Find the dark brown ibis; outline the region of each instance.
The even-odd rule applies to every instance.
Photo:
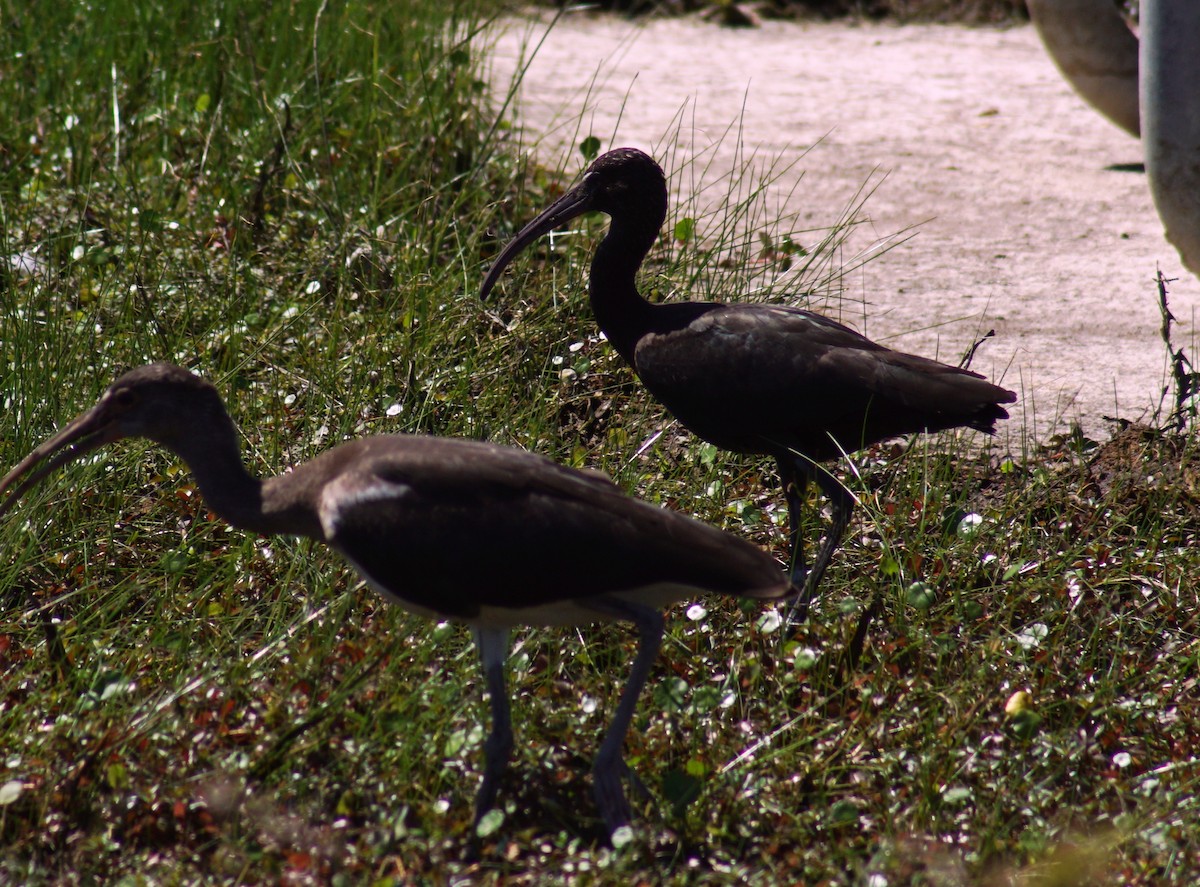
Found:
[[[635,276],[665,221],[668,196],[664,171],[641,150],[621,147],[597,158],[576,185],[526,225],[498,255],[483,284],[481,294],[486,299],[506,266],[533,240],[585,213],[600,212],[611,217],[608,232],[597,247],[590,269],[589,298],[599,327],[649,390],[685,428],[716,446],[735,452],[767,455],[775,458],[789,509],[792,583],[803,590],[797,609],[802,616],[847,526],[855,499],[820,463],[885,439],[910,433],[966,427],[989,433],[1009,414],[1000,404],[1016,401],[1016,395],[971,371],[883,347],[839,323],[809,311],[787,306],[698,302],[651,304],[636,290]],[[808,482],[814,480],[831,502],[832,524],[810,572],[805,568],[798,517]]]
[[[145,437],[178,454],[190,468],[209,507],[232,526],[263,535],[283,534],[317,539],[342,553],[383,597],[413,612],[470,625],[481,655],[493,722],[485,747],[485,770],[476,803],[476,822],[492,805],[514,741],[504,674],[509,629],[516,625],[580,625],[602,620],[628,621],[635,625],[641,639],[630,674],[593,768],[598,807],[610,833],[630,820],[621,780],[626,771],[621,749],[637,700],[661,643],[664,605],[699,594],[714,593],[773,601],[793,594],[774,559],[751,544],[691,518],[631,497],[599,474],[574,470],[522,451],[476,441],[419,436],[373,436],[339,445],[289,472],[262,480],[248,473],[240,457],[237,431],[216,389],[200,377],[170,364],[151,364],[117,378],[95,405],[37,448],[0,481],[0,517],[48,473],[111,442],[128,437]]]

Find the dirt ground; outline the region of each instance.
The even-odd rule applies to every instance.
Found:
[[[1158,267],[1171,279],[1171,307],[1179,322],[1174,342],[1196,357],[1195,323],[1200,287],[1165,240],[1141,167],[1141,145],[1081,102],[1054,68],[1030,25],[1000,29],[934,25],[769,22],[760,29],[729,30],[690,19],[662,19],[633,24],[613,17],[565,15],[547,35],[545,21],[511,19],[497,26],[491,78],[497,92],[506,88],[518,66],[544,38],[524,75],[517,108],[527,142],[542,162],[580,169],[583,161],[573,147],[583,135],[596,134],[605,148],[635,144],[662,158],[661,143],[673,136],[675,117],[684,109],[685,151],[712,151],[718,164],[734,165],[736,142],[726,131],[740,122],[745,147],[766,159],[800,160],[774,187],[803,226],[830,226],[866,181],[879,182],[847,257],[910,228],[917,234],[849,275],[839,319],[894,347],[955,362],[981,332],[994,328],[998,336],[982,347],[972,366],[1020,393],[1007,434],[1042,440],[1076,420],[1091,436],[1107,437],[1106,415],[1145,420],[1157,406],[1168,377],[1154,278]]]

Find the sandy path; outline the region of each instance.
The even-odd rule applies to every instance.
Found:
[[[556,24],[528,68],[519,98],[520,120],[545,163],[571,153],[583,107],[582,133],[598,135],[606,148],[628,143],[654,151],[681,107],[688,106],[686,127],[697,151],[717,142],[740,117],[746,147],[789,160],[814,146],[775,187],[783,197],[804,174],[788,205],[805,225],[831,225],[876,168],[888,175],[865,205],[871,221],[857,235],[857,248],[916,225],[917,235],[850,275],[841,319],[891,346],[955,361],[981,329],[998,332],[973,365],[1022,394],[1010,429],[1026,428],[1040,439],[1076,419],[1092,434],[1105,434],[1104,414],[1140,418],[1158,403],[1166,372],[1153,279],[1159,265],[1174,282],[1171,305],[1181,324],[1174,341],[1196,355],[1191,339],[1200,288],[1165,241],[1143,174],[1112,168],[1141,162],[1140,145],[1083,104],[1060,78],[1030,26],[1002,30],[931,26],[769,23],[757,30],[730,30],[686,19],[632,24],[611,18],[572,14]],[[502,90],[546,26],[513,19],[496,30],[492,82]],[[728,140],[715,148],[717,157],[732,165],[735,146]],[[574,170],[582,163],[576,153],[565,163]]]

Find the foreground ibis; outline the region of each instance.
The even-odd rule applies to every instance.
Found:
[[[508,264],[533,240],[585,213],[600,212],[611,216],[609,230],[596,249],[590,270],[589,297],[599,327],[653,395],[691,432],[723,449],[772,456],[776,461],[789,508],[791,583],[803,590],[796,608],[802,616],[846,528],[854,499],[820,463],[905,433],[967,427],[990,433],[1008,414],[1001,404],[1016,400],[1014,393],[991,383],[977,373],[886,348],[839,323],[809,311],[787,306],[698,302],[651,304],[636,289],[635,275],[655,241],[667,213],[667,191],[664,173],[653,159],[638,149],[620,148],[599,156],[573,187],[526,225],[498,255],[481,288],[485,299]],[[805,568],[798,517],[808,482],[814,480],[831,502],[832,524],[810,572]]]
[[[0,516],[48,473],[111,442],[128,437],[149,438],[185,460],[211,510],[235,527],[256,533],[304,536],[324,542],[344,555],[385,598],[413,612],[471,626],[482,659],[493,723],[485,748],[485,770],[476,803],[476,821],[492,806],[514,741],[504,674],[509,629],[516,625],[580,625],[602,620],[631,621],[641,639],[628,679],[592,770],[598,806],[610,834],[630,819],[620,779],[626,772],[621,752],[628,726],[663,636],[663,606],[705,592],[771,601],[793,595],[774,559],[751,544],[698,521],[625,495],[604,476],[563,467],[531,453],[475,441],[419,436],[373,436],[340,445],[289,472],[262,480],[248,473],[240,457],[237,431],[216,389],[200,377],[170,364],[153,364],[129,371],[110,386],[98,403],[37,448],[0,481]]]

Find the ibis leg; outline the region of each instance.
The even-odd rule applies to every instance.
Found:
[[[841,483],[821,466],[798,457],[794,463],[788,464],[782,459],[778,461],[781,477],[784,481],[789,511],[791,555],[792,562],[790,578],[794,587],[800,590],[787,620],[788,624],[806,619],[811,602],[815,599],[816,591],[825,571],[845,532],[853,507],[854,499]],[[810,571],[806,566],[803,557],[800,517],[805,491],[810,480],[815,482],[831,503],[831,523]]]
[[[624,762],[622,750],[626,735],[636,709],[637,702],[660,648],[664,631],[664,621],[661,611],[624,601],[615,601],[610,599],[592,604],[596,609],[630,621],[636,626],[639,634],[639,644],[635,659],[615,712],[597,753],[593,767],[594,789],[598,807],[610,837],[619,827],[629,824],[631,813],[621,783],[621,777],[629,772]]]
[[[831,508],[831,522],[824,540],[808,576],[804,594],[805,606],[815,597],[816,589],[834,553],[839,546],[847,528],[855,499],[840,481],[819,465],[810,465],[809,470],[812,477],[830,502]]]
[[[485,765],[483,779],[476,798],[475,824],[494,806],[500,780],[507,766],[514,744],[509,702],[504,671],[508,647],[508,631],[504,629],[487,629],[476,627],[473,631],[481,659],[492,717],[492,729],[485,743]]]
[[[789,522],[789,561],[790,581],[795,589],[804,589],[807,569],[804,559],[800,517],[807,485],[808,477],[806,473],[798,471],[789,460],[777,459],[778,471],[787,502]]]

